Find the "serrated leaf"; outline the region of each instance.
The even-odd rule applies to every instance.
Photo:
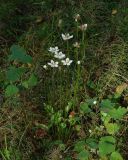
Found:
[[[109,111],[109,115],[116,120],[118,119],[122,119],[125,114],[127,113],[127,109],[123,107],[119,107],[118,109],[113,108],[113,109]]]
[[[115,151],[115,143],[116,141],[114,140],[116,139],[111,136],[104,136],[106,137],[101,137],[99,144],[99,152],[101,156],[103,156],[111,153]]]
[[[86,141],[87,145],[91,148],[93,149],[97,149],[98,148],[98,144],[96,139],[92,138],[88,138]]]
[[[123,160],[123,158],[119,152],[116,151],[112,153],[110,157],[110,160]]]
[[[19,91],[19,89],[14,85],[10,85],[6,87],[8,88],[5,89],[5,96],[10,97],[16,95]]]
[[[83,113],[87,113],[91,112],[91,110],[88,105],[87,103],[81,103],[80,107],[80,111]]]
[[[100,105],[100,109],[105,112],[107,112],[112,109],[112,108],[116,105],[109,100],[110,99],[105,99],[104,101],[103,99]]]
[[[19,62],[26,63],[31,63],[32,61],[32,57],[26,53],[27,52],[23,49],[25,48],[23,48],[18,45],[13,45],[10,50],[12,54],[9,56],[9,60],[11,61],[15,60]]]
[[[84,150],[80,152],[77,157],[78,159],[79,160],[88,160],[89,156],[89,152],[85,150]]]
[[[25,68],[22,68],[10,67],[6,74],[7,80],[12,81],[10,82],[14,82],[18,80],[19,80],[23,73],[26,71]]]
[[[106,124],[105,125],[105,126],[107,130],[108,133],[113,135],[118,132],[119,128],[120,128],[118,124],[114,123],[108,123]]]
[[[80,152],[84,150],[85,146],[85,141],[79,141],[75,144],[74,151]]]

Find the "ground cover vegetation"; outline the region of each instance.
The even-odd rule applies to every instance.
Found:
[[[128,0],[30,0],[1,0],[0,11],[0,112],[0,159],[5,160],[101,160],[128,160],[128,113],[128,36]]]

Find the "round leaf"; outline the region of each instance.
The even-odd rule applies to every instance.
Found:
[[[120,153],[116,151],[112,153],[110,157],[110,160],[123,160],[123,159]]]
[[[10,85],[6,87],[8,88],[5,89],[5,96],[10,97],[16,95],[19,91],[19,89],[14,85]]]

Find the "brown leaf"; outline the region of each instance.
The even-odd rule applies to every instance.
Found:
[[[47,132],[43,129],[37,129],[35,133],[35,137],[38,138],[44,138],[45,135],[47,135]]]

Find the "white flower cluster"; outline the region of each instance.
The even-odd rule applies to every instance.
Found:
[[[59,48],[57,46],[55,47],[50,47],[48,51],[52,53],[56,53],[59,52]]]
[[[59,61],[60,59],[60,63],[61,63],[65,66],[70,66],[73,61],[74,60],[70,60],[68,57],[67,59],[65,55],[62,51],[61,52],[57,46],[53,47],[50,47],[48,51],[54,54],[54,58],[58,59]],[[47,65],[44,65],[43,68],[46,69],[47,69],[48,66],[53,67],[51,68],[55,68],[59,67],[59,62],[57,61],[51,60],[51,61],[47,63]]]
[[[59,67],[59,64],[61,64],[65,66],[70,66],[72,64],[73,60],[71,60],[67,57],[66,56],[63,52],[59,50],[58,46],[54,46],[56,47],[50,47],[48,50],[49,52],[53,54],[54,58],[56,58],[58,61],[51,60],[51,61],[46,64],[48,65],[44,64],[46,65],[43,65],[44,70],[45,69],[49,68],[47,67],[49,66],[53,68],[55,68]],[[68,40],[73,38],[73,35],[71,35],[68,33],[64,34],[62,33],[61,35],[63,40],[65,41],[69,41]],[[78,42],[77,41],[74,45],[74,47],[79,48],[80,46]],[[78,59],[77,64],[79,65],[81,63]]]

